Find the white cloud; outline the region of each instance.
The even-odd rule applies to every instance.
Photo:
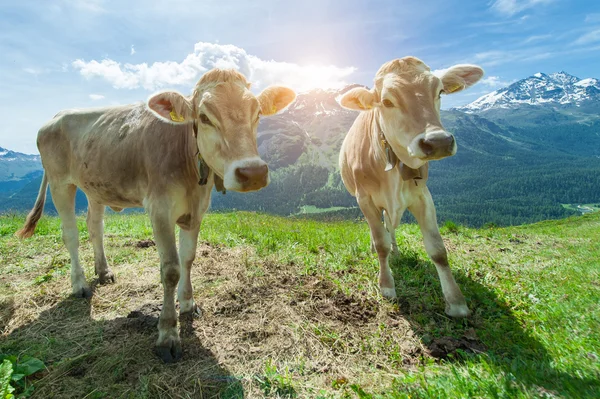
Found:
[[[134,55],[136,52],[135,47],[134,49],[134,45],[131,45],[130,55]]]
[[[39,69],[28,67],[26,68],[24,68],[23,71],[25,71],[27,73],[34,75],[38,75],[42,73],[43,71]]]
[[[549,34],[545,34],[543,35],[536,35],[530,36],[521,43],[526,44],[528,44],[534,42],[542,41],[546,39],[548,39],[552,37],[553,36]]]
[[[537,6],[549,4],[556,0],[495,0],[492,5],[492,9],[503,15],[512,16],[527,9]]]
[[[583,45],[598,42],[600,42],[600,29],[598,29],[587,33],[581,36],[576,40],[575,39],[574,44],[579,45]]]
[[[95,101],[97,100],[101,100],[105,98],[105,96],[103,95],[95,94],[91,94],[90,93],[89,98]]]
[[[503,87],[508,85],[512,82],[502,80],[499,76],[489,76],[484,78],[479,82],[482,84],[489,87],[494,88]]]
[[[103,6],[104,0],[62,0],[62,2],[68,7],[90,12],[95,13],[101,13],[106,11]]]
[[[72,64],[87,80],[98,76],[104,79],[117,89],[133,89],[142,87],[148,90],[153,90],[170,86],[187,86],[190,90],[203,73],[215,67],[224,68],[233,68],[241,72],[253,83],[253,87],[260,89],[272,84],[284,84],[298,91],[307,90],[316,87],[339,87],[346,84],[346,79],[357,70],[353,67],[347,67],[308,65],[304,66],[293,63],[283,62],[272,60],[265,60],[247,53],[244,49],[231,45],[225,45],[200,42],[195,45],[193,52],[187,55],[183,61],[179,62],[172,61],[156,62],[150,65],[144,63],[138,64],[120,63],[110,59],[85,61],[81,59],[75,60]]]
[[[592,13],[586,15],[585,20],[586,23],[593,23],[600,22],[600,13]]]

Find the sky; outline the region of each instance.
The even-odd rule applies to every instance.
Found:
[[[0,0],[0,118],[0,147],[27,153],[37,153],[36,138],[38,129],[61,109],[106,106],[144,101],[154,92],[171,88],[189,95],[201,74],[214,67],[233,67],[244,73],[257,93],[270,84],[284,84],[300,92],[316,87],[334,89],[354,82],[371,86],[376,71],[385,61],[410,55],[420,58],[435,71],[461,63],[477,64],[484,68],[486,75],[477,85],[463,92],[443,97],[442,108],[466,104],[487,93],[539,72],[549,73],[564,71],[581,78],[600,77],[600,1],[584,0],[284,0],[194,0],[53,0]]]

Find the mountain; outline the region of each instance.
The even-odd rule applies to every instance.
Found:
[[[0,182],[17,181],[21,179],[30,173],[41,169],[41,159],[39,155],[30,155],[12,151],[4,148],[0,147]]]
[[[469,113],[477,113],[493,109],[513,109],[528,105],[537,106],[584,106],[591,102],[600,102],[600,80],[593,78],[581,79],[562,71],[548,75],[541,73],[537,73],[525,79],[520,80],[506,87],[485,95],[467,105],[455,109]]]
[[[456,109],[441,112],[442,120],[446,129],[454,133],[458,143],[458,155],[431,163],[429,186],[437,206],[438,219],[476,226],[485,224],[510,225],[564,217],[575,213],[576,207],[567,204],[583,205],[590,209],[600,203],[600,130],[599,102],[590,97],[570,95],[578,101],[572,104],[549,103],[537,104],[514,102],[508,107],[495,106],[476,111],[474,107],[466,113]],[[339,90],[314,90],[298,94],[296,101],[283,113],[263,120],[259,123],[257,142],[260,154],[269,164],[272,175],[270,186],[258,192],[245,194],[229,192],[225,195],[213,194],[212,210],[253,210],[285,215],[309,216],[319,218],[353,218],[361,216],[355,200],[344,188],[337,167],[339,150],[346,133],[359,113],[341,108],[336,100],[341,94],[358,85],[351,85]],[[32,208],[42,175],[38,169],[38,175],[20,179],[21,188],[4,195],[0,179],[0,212],[10,209],[23,211]],[[565,87],[587,87],[587,92],[594,94],[595,81],[579,79],[563,73],[547,76]],[[80,212],[86,208],[86,198],[80,192],[75,205]],[[514,84],[501,90],[516,92],[520,86]],[[567,93],[575,93],[570,88],[563,89]],[[54,208],[48,203],[48,212]]]

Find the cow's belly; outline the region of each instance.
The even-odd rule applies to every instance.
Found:
[[[388,181],[388,184],[381,186],[380,190],[378,190],[371,195],[372,200],[378,208],[386,211],[390,218],[393,226],[395,228],[399,225],[402,216],[408,207],[412,205],[418,195],[417,190],[415,189],[413,180],[405,181],[398,178],[393,178]]]
[[[118,157],[107,155],[101,158],[95,154],[82,152],[74,157],[71,166],[71,175],[75,184],[85,192],[88,197],[101,204],[116,208],[141,207],[144,199],[147,183],[141,170],[135,167],[135,162],[128,163],[123,161],[124,156]],[[106,154],[106,150],[98,152]]]
[[[135,190],[130,190],[119,187],[109,181],[103,181],[86,181],[79,184],[78,185],[87,196],[97,202],[104,205],[117,208],[139,207],[143,206],[143,196]]]

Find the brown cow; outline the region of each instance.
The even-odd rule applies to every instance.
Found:
[[[394,232],[400,222],[402,215],[407,208],[416,218],[422,231],[426,250],[436,266],[447,305],[446,314],[455,317],[465,317],[470,313],[463,296],[451,273],[448,263],[446,250],[438,229],[434,204],[426,184],[428,173],[428,161],[454,155],[457,148],[453,135],[445,131],[440,120],[440,95],[459,92],[475,83],[483,76],[483,69],[472,65],[458,65],[446,70],[439,79],[430,72],[430,68],[417,58],[407,57],[385,63],[376,73],[374,89],[354,88],[340,97],[340,104],[349,109],[362,111],[355,121],[343,143],[339,159],[342,178],[347,190],[354,196],[370,227],[372,246],[377,253],[380,262],[379,285],[383,297],[396,298],[395,284],[388,262],[390,252],[397,249]]]
[[[203,75],[189,98],[171,90],[150,96],[148,103],[86,110],[70,110],[61,112],[39,130],[37,142],[45,172],[36,204],[28,216],[25,225],[16,235],[23,237],[31,236],[42,213],[48,184],[57,210],[61,219],[63,240],[71,256],[71,280],[74,295],[88,297],[91,293],[78,257],[78,238],[74,202],[77,186],[85,193],[88,199],[87,225],[95,256],[95,271],[101,283],[114,282],[114,275],[108,267],[103,247],[103,216],[106,205],[118,210],[127,207],[145,207],[150,217],[160,259],[164,301],[158,327],[157,353],[166,362],[177,361],[181,355],[174,296],[176,286],[181,313],[198,311],[193,298],[190,271],[195,255],[201,220],[209,205],[214,180],[221,179],[225,189],[244,192],[261,189],[269,183],[268,166],[258,155],[256,133],[260,115],[270,116],[285,108],[296,98],[291,89],[276,86],[267,88],[256,98],[249,90],[250,86],[245,77],[236,71],[214,69]],[[179,254],[176,247],[175,224],[180,225]]]

